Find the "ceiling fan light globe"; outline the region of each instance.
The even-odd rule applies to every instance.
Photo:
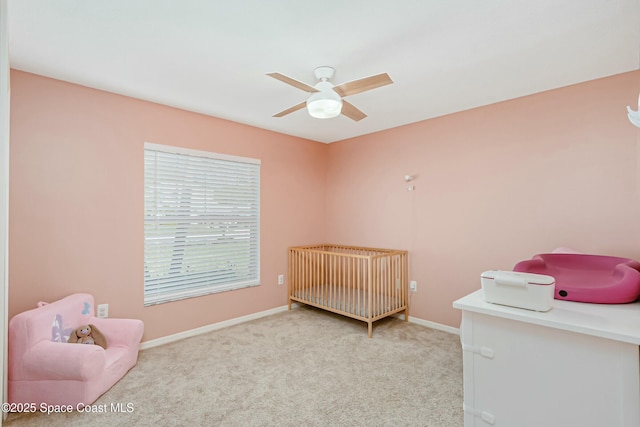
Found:
[[[315,118],[332,118],[337,116],[341,113],[342,105],[342,100],[339,95],[329,88],[318,87],[322,91],[312,94],[311,96],[307,101],[307,109],[310,115]]]
[[[328,118],[332,118],[340,115],[342,107],[342,100],[326,99],[316,99],[318,100],[308,101],[307,104],[307,108],[310,115],[315,118],[319,118],[323,119]]]

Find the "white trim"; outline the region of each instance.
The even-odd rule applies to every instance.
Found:
[[[271,309],[239,317],[189,330],[163,337],[147,341],[142,342],[140,346],[140,350],[144,350],[178,341],[187,338],[210,332],[254,320],[287,311],[289,306],[285,305]],[[441,324],[409,316],[409,322],[418,324],[433,329],[457,335],[460,335],[460,329]],[[296,308],[301,305],[297,303],[293,303],[291,308]],[[394,316],[404,320],[404,315],[401,314]]]
[[[8,32],[8,0],[0,0],[0,332],[0,358],[2,365],[0,373],[0,402],[7,402],[8,358],[7,338],[8,312],[9,262],[9,247],[8,243],[9,229],[9,184],[10,120],[10,73]],[[3,412],[1,423],[7,418],[7,412]]]
[[[289,310],[288,309],[288,305],[283,306],[243,316],[212,324],[170,335],[152,340],[142,342],[139,349],[143,350],[174,342],[187,338],[202,334],[232,326],[261,318]]]
[[[413,323],[433,329],[457,335],[460,335],[460,329],[446,325],[414,317],[409,316],[409,322]],[[404,320],[404,314],[399,314],[395,316]]]
[[[182,154],[200,157],[204,157],[222,160],[246,163],[261,165],[261,160],[253,158],[217,153],[208,151],[191,149],[182,147],[165,145],[148,142],[144,142],[144,149],[149,150],[167,152],[177,154]]]

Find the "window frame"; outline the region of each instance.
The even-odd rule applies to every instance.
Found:
[[[260,189],[261,161],[257,159],[145,142],[144,151],[144,306],[153,305],[260,285]],[[158,179],[158,174],[167,172],[159,166],[158,154],[152,154],[154,161],[148,158],[149,153],[158,153],[163,156],[175,157],[175,161],[182,163],[169,171],[170,178],[166,176]],[[184,170],[184,162],[189,166],[198,163],[198,172],[205,173],[205,178],[195,178],[189,168]],[[233,185],[229,186],[227,171],[233,172],[236,167]],[[233,267],[222,269],[213,265],[225,262]],[[247,246],[246,252],[232,250],[239,246]],[[229,194],[233,197],[235,193],[236,204],[229,204]],[[168,193],[174,200],[170,204],[166,199]],[[168,182],[176,188],[165,189]],[[234,276],[242,276],[243,280],[233,280]],[[191,276],[201,276],[204,280],[196,280]],[[220,218],[220,212],[225,209],[224,219]],[[218,192],[224,192],[225,197],[213,194]],[[202,271],[193,273],[197,265]],[[159,188],[163,188],[162,195],[158,195]],[[203,198],[202,191],[210,193]],[[176,231],[167,231],[173,225]],[[196,233],[208,230],[205,235]],[[148,170],[153,162],[153,171]],[[187,255],[189,251],[198,255]],[[173,215],[162,215],[169,212]]]

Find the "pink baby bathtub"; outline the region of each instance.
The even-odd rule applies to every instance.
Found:
[[[640,263],[634,260],[623,258],[608,256],[568,253],[549,253],[536,255],[530,260],[521,261],[514,267],[513,271],[542,274],[554,277],[556,281],[555,294],[555,299],[592,303],[617,304],[633,302],[640,297]]]

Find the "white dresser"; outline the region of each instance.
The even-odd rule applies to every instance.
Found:
[[[555,300],[553,309],[543,313],[488,303],[483,300],[481,289],[454,302],[453,307],[462,310],[461,339],[463,347],[465,427],[479,426],[516,427],[640,427],[640,303],[613,305],[589,304]]]

